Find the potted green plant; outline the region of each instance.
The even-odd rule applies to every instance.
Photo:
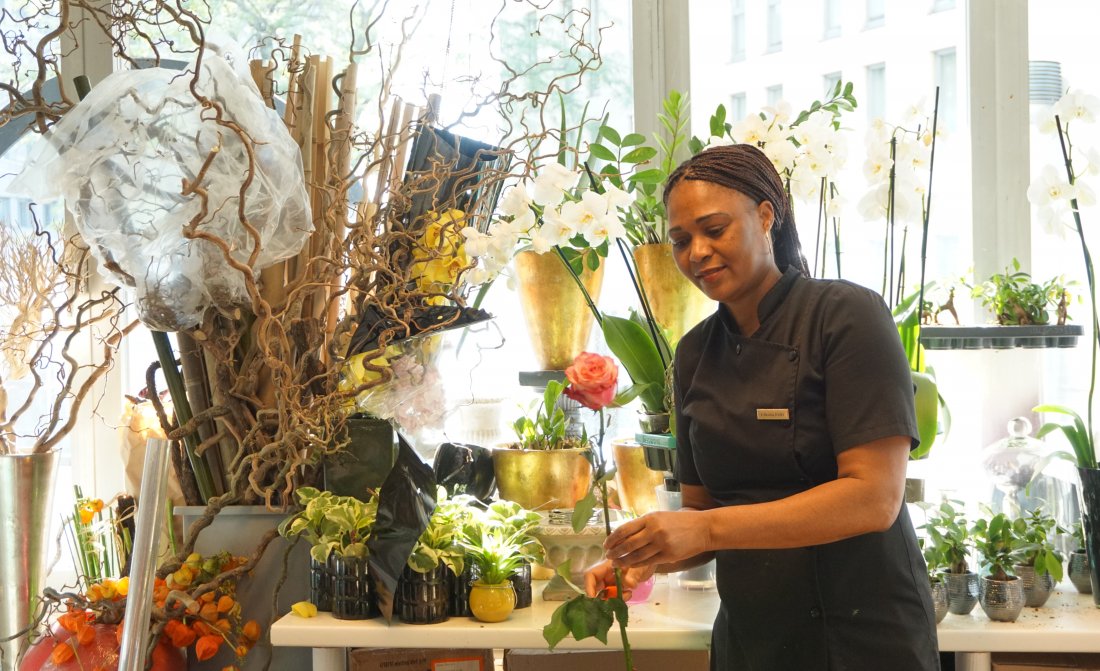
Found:
[[[1044,605],[1053,591],[1055,586],[1063,577],[1063,557],[1054,544],[1055,534],[1066,533],[1052,517],[1046,514],[1041,507],[1031,511],[1027,516],[1013,520],[1013,531],[1018,539],[1017,560],[1013,568],[1023,585],[1026,607],[1040,607]]]
[[[941,574],[945,566],[941,547],[926,538],[920,538],[919,542],[926,564],[927,575],[937,623],[941,622],[947,614],[949,603],[945,581]]]
[[[944,500],[937,506],[927,503],[919,503],[929,514],[927,523],[921,527],[927,534],[928,551],[932,553],[943,568],[940,574],[945,583],[948,597],[948,611],[954,614],[965,615],[970,613],[978,602],[979,590],[978,574],[970,570],[967,560],[972,545],[972,541],[966,519],[961,513],[962,501]]]
[[[1012,269],[1006,268],[1004,273],[993,274],[987,281],[971,288],[973,297],[981,299],[983,305],[993,313],[999,326],[1050,325],[1050,311],[1054,309],[1057,326],[1065,325],[1068,318],[1068,304],[1070,300],[1069,283],[1061,276],[1055,277],[1041,284],[1034,282],[1030,274],[1021,270],[1019,259],[1013,258]]]
[[[549,380],[542,396],[532,414],[523,414],[512,424],[518,440],[493,451],[493,461],[500,497],[515,502],[528,510],[570,508],[586,494],[591,481],[591,450],[587,435],[571,435],[568,418],[558,402],[565,384],[557,380]]]
[[[455,577],[464,573],[464,550],[460,542],[463,528],[468,522],[472,512],[463,498],[447,499],[444,489],[438,488],[436,507],[411,552],[397,586],[396,609],[401,621],[414,624],[429,624],[445,621],[449,616],[449,595]]]
[[[302,536],[310,545],[310,571],[311,601],[321,610],[331,609],[334,617],[342,619],[364,619],[373,616],[372,592],[367,572],[367,541],[377,516],[377,499],[372,496],[366,503],[350,496],[340,496],[311,487],[300,487],[295,492],[302,510],[287,518],[278,526],[279,533],[288,539]]]
[[[474,568],[477,578],[472,584],[469,595],[469,608],[474,617],[485,622],[499,622],[508,618],[516,604],[516,595],[511,578],[528,559],[524,549],[523,532],[509,533],[504,527],[475,525],[471,533],[464,538],[462,543],[467,559]]]
[[[991,620],[1012,622],[1017,619],[1025,603],[1023,584],[1012,572],[1012,567],[1019,550],[1020,543],[1012,523],[1003,512],[976,521],[971,530],[975,546],[982,562],[983,575],[980,582],[979,602],[983,610]]]
[[[1082,521],[1077,521],[1072,525],[1071,532],[1076,547],[1070,554],[1067,573],[1070,580],[1080,594],[1092,594],[1091,571],[1085,541]]]
[[[524,508],[517,503],[506,500],[498,500],[491,504],[485,512],[483,519],[487,527],[500,529],[520,546],[523,561],[510,578],[516,593],[516,609],[529,607],[532,602],[532,565],[544,563],[546,553],[542,543],[532,534],[541,522],[539,514]]]

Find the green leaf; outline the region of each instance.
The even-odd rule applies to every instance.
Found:
[[[663,170],[656,168],[636,172],[628,178],[629,182],[637,184],[660,184],[666,180],[666,176]]]
[[[550,623],[543,627],[543,637],[551,651],[563,640],[569,635],[570,631],[564,617],[569,602],[563,602],[553,612]]]
[[[614,621],[611,608],[604,600],[581,595],[568,602],[564,615],[564,620],[575,640],[582,640],[589,637],[594,637],[602,643],[607,644],[607,633]]]
[[[598,136],[607,139],[612,144],[616,146],[622,146],[622,139],[617,131],[606,124],[601,126],[598,132]]]
[[[638,145],[645,142],[645,136],[638,133],[631,133],[622,138],[620,146],[625,147]]]
[[[654,385],[649,387],[640,394],[643,404],[649,412],[660,412],[664,410],[664,389],[665,371],[658,350],[649,333],[639,325],[631,320],[613,316],[605,316],[602,325],[603,334],[608,347],[623,365],[635,384]]]
[[[594,490],[590,488],[584,497],[576,502],[572,515],[571,521],[574,532],[580,533],[585,527],[590,519],[597,502]]]
[[[651,147],[645,146],[641,146],[628,152],[621,160],[625,163],[642,163],[650,160],[657,155],[657,150]]]
[[[648,390],[654,383],[647,383],[645,384],[633,384],[617,394],[613,400],[610,407],[622,407],[628,404],[640,395],[644,391]]]
[[[589,150],[592,156],[601,160],[609,162],[616,162],[617,159],[614,153],[606,147],[597,143],[593,143],[589,145]]]

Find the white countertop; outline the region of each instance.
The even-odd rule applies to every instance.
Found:
[[[322,648],[379,647],[546,648],[541,631],[560,602],[545,602],[539,597],[544,583],[535,581],[533,606],[515,611],[506,622],[487,624],[465,617],[454,617],[443,623],[432,625],[387,624],[380,618],[360,621],[338,620],[325,612],[311,619],[288,614],[271,626],[272,645]],[[1100,610],[1094,606],[1090,595],[1080,595],[1066,582],[1041,609],[1026,608],[1015,623],[991,622],[978,606],[967,616],[948,614],[937,629],[941,651],[984,652],[1100,652]],[[669,588],[663,580],[658,582],[646,603],[630,606],[629,634],[632,646],[639,649],[709,649],[712,621],[719,601],[716,591],[695,592]],[[567,637],[558,647],[564,649],[601,649],[606,646],[592,638],[579,642]],[[609,632],[608,645],[614,647],[622,645],[616,624]]]

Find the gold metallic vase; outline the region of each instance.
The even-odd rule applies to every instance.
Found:
[[[493,462],[500,498],[513,501],[530,510],[550,510],[556,508],[573,508],[576,502],[585,496],[590,486],[592,475],[592,466],[586,455],[587,449],[581,448],[554,450],[528,450],[505,448],[496,448],[493,454]]]
[[[564,370],[584,348],[589,336],[594,318],[580,290],[563,262],[554,252],[538,253],[530,250],[518,252],[514,260],[519,282],[521,304],[534,353],[541,368],[545,370]],[[595,272],[587,269],[580,276],[592,300],[597,302],[602,285],[604,266],[602,262]]]
[[[664,483],[664,473],[649,469],[646,465],[643,449],[637,442],[627,439],[613,440],[612,447],[616,468],[616,482],[622,507],[639,515],[658,510],[655,488]]]
[[[634,248],[633,253],[640,281],[647,295],[651,308],[658,323],[667,330],[672,347],[684,333],[716,309],[716,304],[691,283],[678,269],[673,258],[670,243],[640,245]]]

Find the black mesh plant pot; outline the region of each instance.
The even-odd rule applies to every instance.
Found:
[[[450,616],[471,616],[469,605],[469,596],[471,585],[480,577],[479,573],[473,565],[467,565],[462,573],[457,576],[448,569],[447,574],[449,586],[449,604],[448,611]]]
[[[333,604],[333,583],[335,568],[335,555],[330,555],[325,563],[319,562],[310,557],[310,602],[314,604],[319,611],[331,611]]]
[[[518,609],[532,606],[532,568],[530,563],[525,563],[520,567],[509,578],[513,586],[516,596],[516,601],[515,608]]]
[[[373,603],[373,595],[368,574],[367,558],[341,557],[333,557],[332,594],[332,613],[335,618],[353,620],[373,618],[377,613]]]
[[[396,602],[399,619],[403,622],[413,624],[430,624],[446,621],[448,617],[450,587],[448,578],[449,570],[442,562],[434,569],[426,573],[417,572],[406,566],[397,585],[397,597]]]

